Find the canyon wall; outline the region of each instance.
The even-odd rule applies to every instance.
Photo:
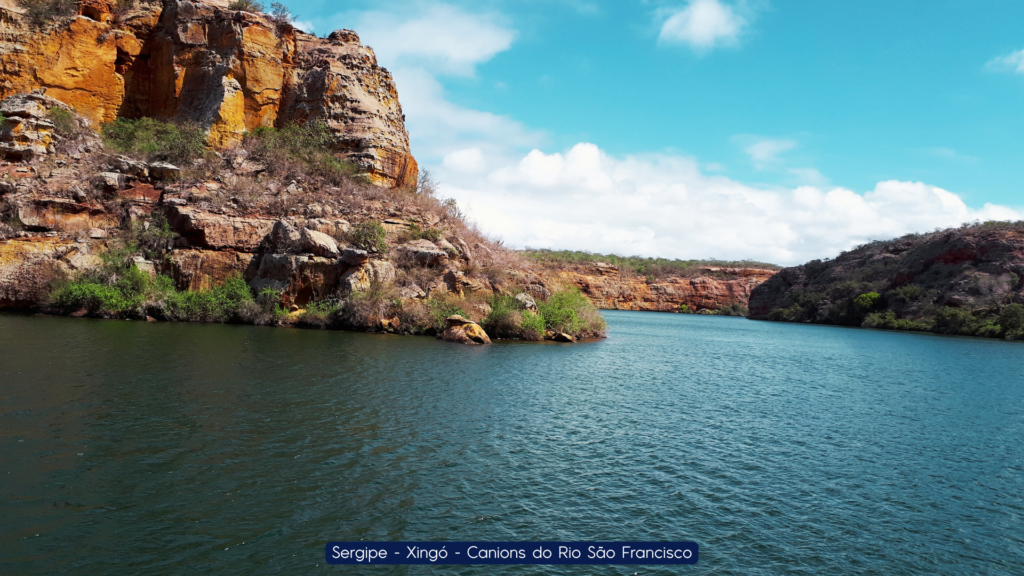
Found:
[[[118,13],[112,0],[82,0],[74,17],[56,20],[42,29],[31,26],[14,0],[0,0],[0,99],[39,89],[92,121],[94,127],[121,117],[196,121],[208,131],[210,145],[221,149],[238,143],[245,132],[266,126],[280,127],[290,122],[324,121],[334,136],[333,151],[357,165],[375,183],[396,187],[415,186],[418,170],[412,155],[395,84],[389,72],[378,65],[372,49],[362,45],[354,31],[338,30],[325,39],[304,33],[265,14],[228,10],[226,0],[140,2],[130,12]]]
[[[684,306],[696,311],[714,311],[736,304],[746,307],[753,288],[770,278],[777,271],[752,268],[724,268],[706,267],[689,277],[646,278],[642,276],[621,274],[617,267],[599,262],[586,265],[572,265],[559,270],[550,270],[544,275],[552,276],[565,283],[579,287],[600,309],[677,312]]]

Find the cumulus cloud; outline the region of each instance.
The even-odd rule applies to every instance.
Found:
[[[692,0],[686,7],[671,14],[661,27],[659,41],[666,43],[687,44],[697,50],[707,50],[717,46],[734,44],[747,24],[747,19],[740,15],[735,7],[722,3],[717,0]]]
[[[469,13],[448,4],[437,4],[420,11],[402,12],[369,11],[360,13],[357,28],[362,39],[373,47],[379,58],[394,67],[421,67],[436,73],[463,75],[473,75],[476,66],[491,59],[497,54],[509,49],[515,37],[515,31],[505,25],[502,17],[494,14]]]
[[[594,144],[580,143],[564,153],[530,152],[515,162],[493,167],[484,173],[467,174],[446,166],[441,169],[442,194],[455,198],[485,230],[499,235],[512,245],[681,258],[757,259],[782,264],[801,263],[814,258],[829,257],[864,242],[978,220],[1024,219],[1024,211],[992,205],[972,210],[954,193],[920,182],[884,181],[862,194],[840,187],[802,186],[770,189],[747,185],[723,176],[705,174],[695,159],[678,155],[652,154],[617,157],[604,153]]]
[[[1019,74],[1024,74],[1024,49],[1010,53],[1005,56],[995,58],[987,63],[986,68],[993,71],[1007,71]]]
[[[472,76],[478,66],[511,47],[517,32],[498,14],[467,11],[445,3],[417,8],[406,7],[389,11],[376,10],[335,17],[339,21],[355,21],[362,41],[373,48],[381,64],[390,70],[400,88],[401,100],[414,154],[424,166],[443,162],[446,167],[458,172],[474,172],[485,154],[490,157],[499,156],[510,149],[535,147],[544,142],[544,135],[506,116],[469,108],[453,103],[447,96],[440,78],[447,76]],[[479,151],[479,158],[471,157],[470,148]]]

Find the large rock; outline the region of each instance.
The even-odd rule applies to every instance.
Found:
[[[340,295],[347,296],[357,292],[364,292],[370,289],[373,283],[388,284],[393,282],[396,276],[396,270],[390,262],[382,260],[372,260],[350,269],[343,274],[339,282],[338,291]]]
[[[408,242],[399,246],[396,250],[406,253],[417,262],[421,266],[433,267],[446,264],[448,261],[448,253],[438,247],[433,243],[425,239],[420,239]]]
[[[0,307],[29,308],[44,302],[52,282],[65,277],[77,271],[88,269],[103,263],[96,254],[99,250],[89,243],[77,243],[73,241],[40,237],[36,238],[23,238],[0,241]]]
[[[446,319],[446,328],[441,337],[446,341],[470,345],[482,345],[491,344],[491,340],[483,329],[477,323],[458,315],[453,315]]]
[[[34,230],[47,231],[51,230],[68,232],[77,231],[87,231],[93,228],[107,229],[118,226],[118,220],[108,213],[99,205],[79,203],[69,199],[43,197],[30,199],[20,198],[13,200],[20,220],[26,227]]]
[[[302,306],[310,302],[322,299],[333,291],[338,283],[339,269],[333,260],[314,256],[281,254],[265,254],[260,258],[255,277],[248,283],[257,293],[267,288],[282,291],[282,303],[287,306],[296,305]]]
[[[252,275],[250,269],[255,255],[242,252],[186,249],[172,251],[163,271],[171,276],[180,290],[207,290],[222,284],[233,274]]]
[[[48,118],[48,111],[53,108],[69,109],[66,105],[44,95],[40,92],[9,96],[0,102],[0,113],[5,119],[0,132],[0,155],[13,160],[25,160],[54,151],[55,133],[55,126]]]
[[[302,251],[314,254],[314,255],[329,258],[337,258],[340,254],[338,244],[331,236],[317,231],[304,228],[301,233],[301,239]]]
[[[275,220],[263,218],[250,218],[219,215],[184,206],[172,206],[168,211],[168,221],[173,229],[187,239],[192,246],[211,249],[253,252],[257,250],[265,237],[274,227]]]
[[[2,0],[3,40],[0,44],[0,98],[39,89],[69,105],[97,126],[121,116],[194,120],[208,130],[210,144],[219,148],[236,144],[246,132],[262,126],[279,126],[289,122],[324,121],[333,134],[333,151],[352,162],[375,183],[403,187],[416,185],[418,169],[412,156],[395,85],[389,72],[378,65],[374,52],[349,30],[335,31],[326,40],[277,23],[264,14],[228,10],[225,0],[140,2],[117,23],[110,12],[114,2],[95,0],[79,4],[80,15],[69,20],[56,19],[42,32],[29,27],[15,1]]]

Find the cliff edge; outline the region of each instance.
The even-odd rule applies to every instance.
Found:
[[[81,0],[70,15],[58,12],[46,22],[34,22],[15,0],[0,0],[0,99],[37,90],[73,108],[96,127],[119,118],[143,118],[196,122],[207,132],[209,144],[218,150],[239,144],[244,134],[262,127],[282,127],[290,123],[321,119],[332,131],[331,151],[359,166],[373,182],[394,187],[415,186],[418,168],[412,155],[395,84],[389,72],[378,65],[375,55],[351,30],[339,30],[324,39],[298,31],[288,22],[260,13],[229,9],[227,0],[139,1],[126,8],[111,0]]]

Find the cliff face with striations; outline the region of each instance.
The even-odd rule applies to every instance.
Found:
[[[142,2],[129,13],[116,13],[112,0],[90,0],[79,2],[76,16],[40,30],[30,26],[13,0],[0,0],[0,99],[40,89],[98,125],[122,117],[196,121],[208,131],[210,145],[221,149],[238,143],[245,132],[261,127],[319,119],[334,133],[333,150],[357,165],[374,182],[396,187],[413,186],[417,179],[417,166],[411,152],[396,89],[390,74],[378,65],[373,50],[360,44],[357,34],[343,29],[322,40],[264,15],[227,9],[228,0]]]
[[[752,268],[703,268],[693,277],[669,277],[657,279],[648,279],[643,276],[621,275],[617,267],[602,262],[589,265],[573,265],[552,273],[562,281],[578,287],[600,308],[624,310],[678,312],[684,307],[697,311],[716,311],[735,304],[746,308],[752,289],[774,275],[776,271]]]

